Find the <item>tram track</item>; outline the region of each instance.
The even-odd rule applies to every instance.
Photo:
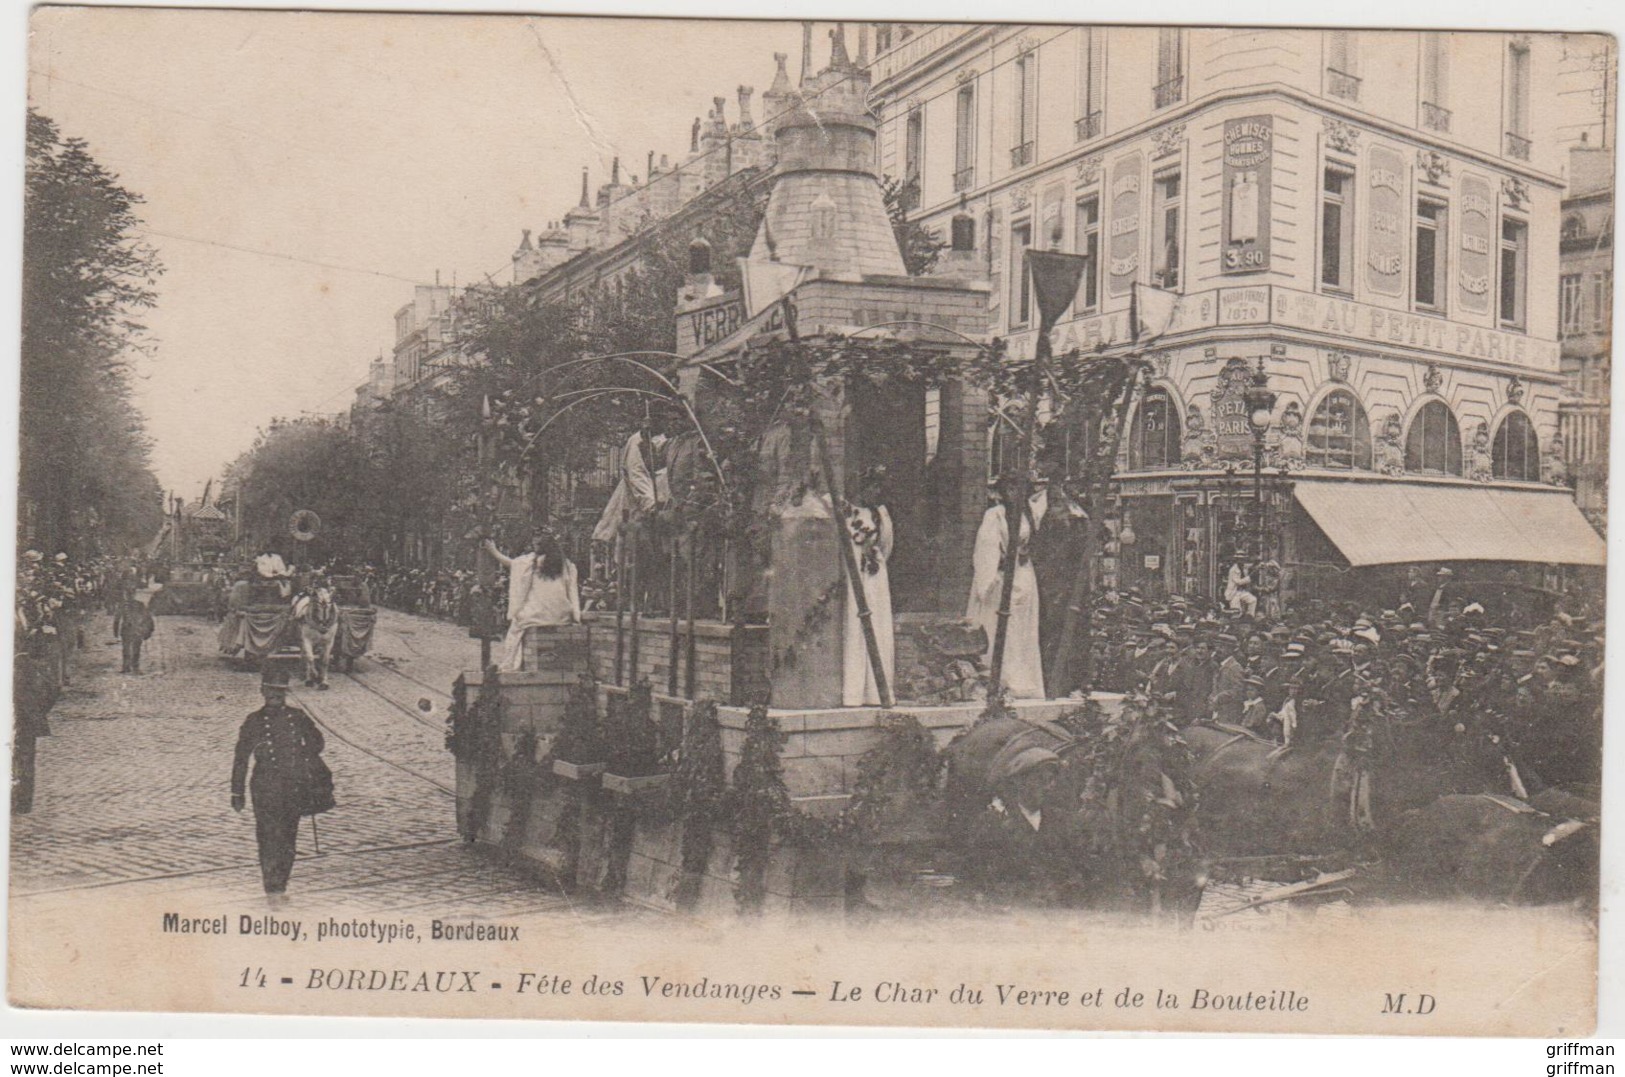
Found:
[[[211,867],[119,878],[66,886],[14,891],[11,897],[21,899],[199,877],[258,868],[257,860],[243,860]],[[358,856],[455,844],[461,840],[454,837],[359,848],[341,854],[333,853],[320,854],[324,857],[332,855]],[[302,861],[315,856],[298,858]]]
[[[377,687],[368,683],[355,673],[347,673],[347,677],[362,688],[383,700],[416,723],[430,729],[443,733],[445,729],[441,723],[422,717],[416,708],[409,706],[390,696]]]
[[[315,707],[303,692],[292,695],[321,728],[338,741],[376,761],[428,784],[448,796],[456,798],[456,789],[439,780],[428,776],[387,757],[379,752],[344,735],[333,723],[330,713],[324,716],[323,708]],[[405,713],[407,709],[380,693],[376,693]]]

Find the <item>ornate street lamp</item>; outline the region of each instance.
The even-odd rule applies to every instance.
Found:
[[[1265,517],[1262,492],[1262,476],[1265,439],[1271,423],[1277,395],[1268,389],[1268,379],[1263,356],[1259,356],[1245,395],[1249,424],[1253,437],[1254,461],[1254,507],[1257,517],[1253,562],[1255,566],[1263,560],[1265,549]]]

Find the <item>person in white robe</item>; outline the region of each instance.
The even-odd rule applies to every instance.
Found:
[[[664,448],[668,439],[665,433],[650,434],[645,428],[629,434],[618,456],[617,463],[619,478],[594,529],[592,539],[596,542],[613,543],[619,534],[624,516],[634,523],[650,515],[661,505],[670,500],[667,471],[661,464]]]
[[[523,669],[525,631],[529,628],[580,623],[581,614],[576,567],[563,554],[556,538],[546,531],[539,531],[533,537],[530,552],[511,557],[502,553],[489,538],[484,547],[497,561],[509,569],[508,611],[509,627],[498,658],[498,668],[504,672]]]
[[[889,512],[879,499],[886,469],[878,465],[863,472],[855,501],[847,506],[845,524],[852,545],[886,681],[895,694],[895,644],[891,596],[887,564],[893,548],[893,528]],[[853,594],[849,583],[845,595],[845,624],[843,634],[843,706],[875,706],[882,703]]]
[[[1012,698],[1045,698],[1040,639],[1040,610],[1037,580],[1028,550],[1037,522],[1047,510],[1047,495],[1041,490],[1030,498],[1019,527],[1019,542],[1002,669],[1002,684]],[[990,668],[998,624],[997,614],[1002,596],[1003,570],[1009,536],[1004,504],[1016,496],[1015,481],[1007,478],[1001,485],[999,501],[987,509],[977,535],[973,555],[973,580],[965,619],[984,628],[988,641],[987,658]]]

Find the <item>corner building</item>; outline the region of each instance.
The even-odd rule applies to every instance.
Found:
[[[1037,310],[1019,267],[1027,246],[1081,253],[1090,263],[1072,310],[1053,335],[1058,356],[1075,348],[1141,352],[1153,368],[1137,395],[1119,457],[1121,504],[1103,582],[1159,594],[1219,595],[1230,558],[1275,557],[1284,567],[1283,600],[1357,593],[1394,606],[1437,565],[1451,564],[1459,577],[1556,590],[1603,562],[1603,546],[1567,490],[1559,434],[1558,257],[1563,148],[1549,137],[1559,106],[1549,90],[1562,45],[1555,35],[1255,29],[881,24],[871,99],[880,112],[879,172],[917,183],[914,216],[955,241],[954,273],[972,264],[989,285],[989,325],[1017,357],[1033,354]],[[1260,370],[1275,395],[1255,476],[1255,434],[1242,394]],[[1135,342],[1129,320],[1137,291],[1141,335]]]

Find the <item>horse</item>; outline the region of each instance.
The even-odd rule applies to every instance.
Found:
[[[323,586],[315,589],[313,594],[299,596],[293,603],[293,618],[298,627],[300,646],[305,665],[305,684],[323,690],[329,688],[326,675],[338,624],[338,610],[330,588]]]

